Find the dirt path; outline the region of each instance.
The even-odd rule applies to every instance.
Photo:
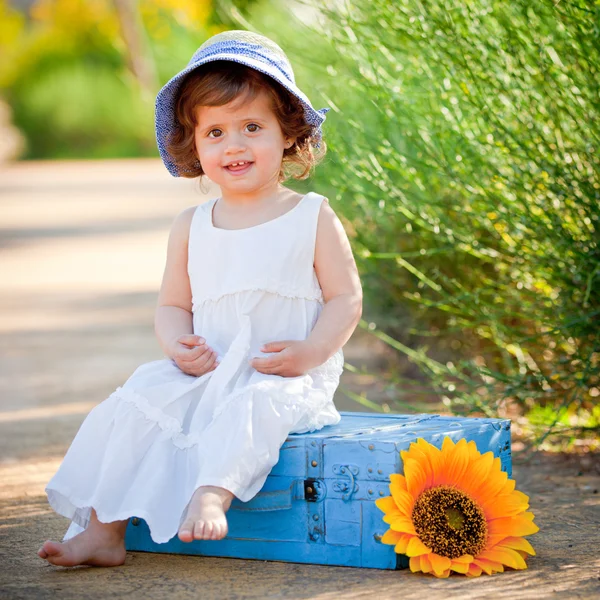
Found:
[[[172,179],[158,160],[18,164],[0,170],[0,271],[3,275],[0,305],[0,598],[103,598],[107,596],[201,598],[446,598],[450,594],[468,598],[600,597],[600,459],[590,456],[566,458],[540,454],[525,466],[518,451],[513,454],[513,475],[519,489],[528,495],[541,532],[529,538],[539,554],[529,561],[530,569],[471,580],[456,575],[447,580],[402,572],[129,552],[125,566],[109,569],[53,567],[35,555],[44,539],[61,539],[68,522],[49,508],[43,488],[56,469],[86,414],[127,378],[140,363],[163,357],[153,334],[153,312],[162,273],[169,225],[180,209],[204,201],[190,181]],[[348,363],[375,369],[389,356],[386,349],[359,331],[344,348]],[[345,372],[342,384],[355,391],[376,389],[374,378]],[[367,410],[340,393],[335,399],[340,410]],[[442,405],[429,407],[432,412],[441,412]],[[369,397],[382,400],[379,391]]]

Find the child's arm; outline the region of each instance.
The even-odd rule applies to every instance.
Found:
[[[217,367],[216,354],[206,343],[205,339],[193,335],[192,293],[187,269],[189,232],[192,219],[196,207],[191,207],[182,211],[174,220],[169,237],[167,252],[167,259],[155,314],[155,331],[159,344],[167,356],[175,361],[178,367],[189,375],[199,376]]]
[[[188,255],[188,243],[190,235],[190,227],[196,206],[192,206],[178,214],[171,229],[167,251],[167,262],[158,298],[154,320],[154,328],[158,342],[166,355],[173,360],[184,373],[198,377],[217,368],[217,353],[207,344],[205,339],[194,334],[194,323],[192,309],[192,291],[187,267]]]
[[[362,313],[362,288],[358,272],[349,241],[341,222],[326,200],[322,203],[318,221],[314,267],[323,293],[325,304],[315,326],[306,341],[313,346],[320,361],[324,362],[348,341],[360,320]]]
[[[180,335],[193,334],[192,296],[187,267],[187,252],[190,226],[195,207],[190,207],[178,214],[173,222],[169,236],[166,263],[161,286],[158,297],[155,315],[155,331],[159,344],[167,356],[172,357],[174,342]]]
[[[296,376],[323,363],[348,341],[360,320],[362,313],[362,287],[348,238],[341,222],[326,200],[321,206],[318,222],[314,266],[323,293],[325,304],[317,322],[307,339],[302,341],[275,341],[265,344],[260,350],[274,353],[271,357],[251,359],[250,364],[260,372],[285,376]]]

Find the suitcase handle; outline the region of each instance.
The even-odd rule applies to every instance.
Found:
[[[248,502],[242,502],[235,497],[232,502],[229,510],[234,510],[250,512],[259,512],[291,509],[293,499],[305,499],[304,490],[304,483],[302,479],[298,481],[293,481],[287,489],[260,492]]]

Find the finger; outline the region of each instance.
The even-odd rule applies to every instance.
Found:
[[[281,367],[274,367],[272,368],[263,368],[255,369],[258,371],[264,374],[268,374],[279,375],[281,374]]]
[[[202,344],[202,345],[189,351],[184,353],[182,360],[189,362],[194,362],[203,357],[207,353],[213,352],[209,346]]]
[[[191,346],[200,344],[205,342],[206,340],[198,335],[192,334],[185,334],[180,336],[177,341],[184,344]]]
[[[278,352],[284,349],[292,343],[288,340],[283,341],[275,341],[266,343],[261,346],[260,350],[264,352]]]
[[[211,352],[204,356],[198,359],[198,360],[195,364],[199,365],[202,369],[206,369],[212,365],[216,359],[217,356],[216,353],[211,351]]]
[[[250,363],[254,368],[269,368],[281,366],[282,362],[280,358],[274,357],[270,357],[268,358],[256,358],[251,360]]]
[[[203,348],[205,345],[205,343],[199,345],[195,345],[189,346],[181,342],[179,346],[175,351],[175,355],[185,360],[190,360],[190,356],[194,356],[198,348]]]

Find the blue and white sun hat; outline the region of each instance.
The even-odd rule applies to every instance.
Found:
[[[304,109],[306,122],[314,128],[313,139],[317,148],[322,136],[321,125],[326,119],[325,114],[330,108],[315,110],[306,95],[296,86],[295,79],[291,64],[282,49],[274,42],[268,38],[259,34],[242,30],[230,30],[215,35],[202,44],[194,54],[186,67],[166,83],[157,95],[155,107],[155,122],[157,143],[162,160],[170,173],[175,177],[181,176],[178,169],[166,147],[169,136],[178,126],[175,116],[174,103],[183,79],[189,72],[204,64],[219,60],[233,61],[248,66],[269,76],[279,83],[299,100]]]

